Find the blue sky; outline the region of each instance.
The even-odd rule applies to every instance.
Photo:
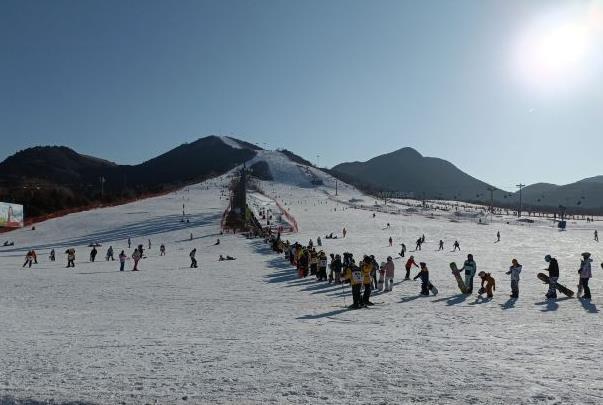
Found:
[[[588,58],[567,55],[572,62],[579,57],[579,66],[563,66],[547,76],[538,70],[527,73],[516,66],[518,41],[540,19],[570,4],[591,9],[602,4],[598,1],[565,2],[489,0],[343,1],[150,1],[26,1],[4,0],[0,4],[0,159],[26,147],[42,144],[65,144],[78,151],[122,163],[139,163],[178,145],[211,134],[230,135],[273,148],[284,147],[325,166],[353,160],[363,160],[410,145],[425,155],[446,158],[473,176],[511,190],[515,184],[543,181],[561,184],[603,173],[596,150],[603,150],[603,83],[595,78],[602,53],[599,32],[590,36]],[[569,53],[579,48],[574,37],[563,34],[551,48]],[[527,60],[536,53],[529,47]]]

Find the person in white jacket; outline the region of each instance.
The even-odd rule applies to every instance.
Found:
[[[518,298],[519,294],[519,288],[520,274],[523,266],[518,263],[517,259],[512,259],[512,266],[510,266],[509,270],[506,274],[511,275],[511,288],[512,292],[510,296],[512,298]]]
[[[387,292],[391,292],[393,288],[394,280],[394,271],[395,269],[393,260],[391,256],[387,256],[387,261],[384,267],[385,267],[385,284],[384,291]]]
[[[591,293],[590,289],[588,285],[589,280],[592,276],[592,269],[591,265],[592,261],[590,253],[586,252],[581,254],[583,258],[580,265],[580,269],[578,271],[580,275],[577,297],[580,298],[583,291],[584,295],[581,298],[591,300]]]

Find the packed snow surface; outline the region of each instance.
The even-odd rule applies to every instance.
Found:
[[[108,404],[170,403],[321,403],[554,404],[598,404],[603,402],[602,338],[603,272],[599,266],[603,253],[591,235],[598,225],[569,224],[568,231],[562,233],[546,222],[523,226],[500,217],[487,225],[406,211],[377,212],[374,219],[370,207],[376,201],[339,182],[337,195],[330,179],[321,187],[297,187],[304,171],[288,173],[280,157],[270,162],[277,181],[259,184],[265,195],[280,202],[299,223],[299,234],[283,234],[283,238],[304,243],[321,235],[326,253],[374,254],[379,262],[392,255],[396,267],[394,292],[373,296],[374,307],[350,312],[343,307],[351,303],[350,288],[297,278],[295,270],[279,255],[273,254],[261,239],[249,240],[237,235],[218,235],[221,216],[227,206],[226,176],[162,196],[125,205],[74,214],[0,236],[15,241],[15,247],[0,247],[0,400],[73,401]],[[593,253],[592,302],[561,297],[555,301],[545,301],[546,286],[536,279],[548,252],[560,260],[562,283],[575,290],[580,252]],[[484,301],[460,294],[448,265],[453,260],[460,265],[469,251],[474,254],[479,270],[490,271],[498,283],[493,301]],[[419,297],[419,281],[403,281],[403,261],[396,256],[403,241],[417,260],[428,264],[432,281],[440,290],[437,296]],[[139,272],[131,272],[131,260],[126,265],[127,272],[119,273],[117,261],[104,261],[105,248],[112,245],[116,255],[123,249],[130,255],[137,244],[144,244],[146,259],[141,260]],[[509,300],[509,277],[505,273],[514,257],[523,264],[518,301]],[[39,263],[30,269],[21,268],[27,248],[36,248]],[[76,269],[66,269],[64,253],[67,247],[76,248]],[[90,242],[102,243],[95,263],[89,263]],[[189,268],[189,251],[197,247],[198,270]],[[427,238],[421,252],[413,252],[414,241],[423,234]],[[217,262],[218,254],[235,256],[235,261]],[[462,252],[451,252],[453,240],[460,241]],[[57,262],[48,261],[49,249],[56,249]],[[159,256],[159,244],[166,244],[167,256]],[[439,238],[445,241],[445,251],[436,251]],[[189,222],[181,222],[183,203]],[[324,236],[332,232],[340,238],[328,241]],[[501,232],[502,242],[495,243],[497,230]],[[127,238],[132,237],[132,249],[127,248]],[[391,235],[395,246],[387,245]]]

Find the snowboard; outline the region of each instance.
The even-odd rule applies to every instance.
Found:
[[[451,261],[450,266],[450,267],[459,287],[460,291],[464,294],[468,291],[466,287],[462,277],[461,276],[460,271],[457,267],[456,263]]]
[[[436,296],[438,294],[438,290],[430,281],[429,285],[429,289],[434,296]]]
[[[573,297],[574,293],[573,291],[562,285],[558,283],[557,284],[557,290],[568,297]],[[549,283],[549,276],[543,273],[538,273],[537,276],[540,280],[547,284]]]

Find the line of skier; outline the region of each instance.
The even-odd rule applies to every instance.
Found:
[[[370,298],[373,290],[388,292],[393,291],[395,266],[391,256],[379,264],[373,255],[366,255],[357,263],[352,254],[347,251],[341,255],[332,253],[328,255],[322,250],[317,250],[310,242],[306,247],[300,244],[280,241],[280,235],[269,240],[275,252],[284,253],[285,257],[297,270],[298,277],[303,278],[314,275],[318,281],[326,281],[337,284],[347,283],[351,284],[353,302],[350,308],[354,309],[372,305]],[[459,271],[464,273],[462,293],[472,294],[476,274],[479,279],[480,287],[478,291],[478,297],[485,295],[487,299],[493,298],[497,282],[491,273],[477,270],[477,264],[472,254],[468,255]],[[405,280],[411,280],[411,270],[415,266],[419,271],[412,279],[421,281],[420,295],[438,294],[438,290],[430,281],[428,265],[424,262],[416,262],[412,254],[405,263]],[[592,274],[590,253],[583,253],[579,271],[578,296],[588,300],[591,299],[591,292],[588,284]],[[544,261],[548,263],[548,284],[547,299],[557,299],[557,290],[563,287],[558,284],[559,267],[556,259],[547,254]],[[519,298],[519,290],[520,277],[523,267],[517,259],[513,258],[506,274],[510,277],[510,298],[515,299]],[[497,241],[501,237],[497,233]],[[328,256],[331,260],[328,264]]]

